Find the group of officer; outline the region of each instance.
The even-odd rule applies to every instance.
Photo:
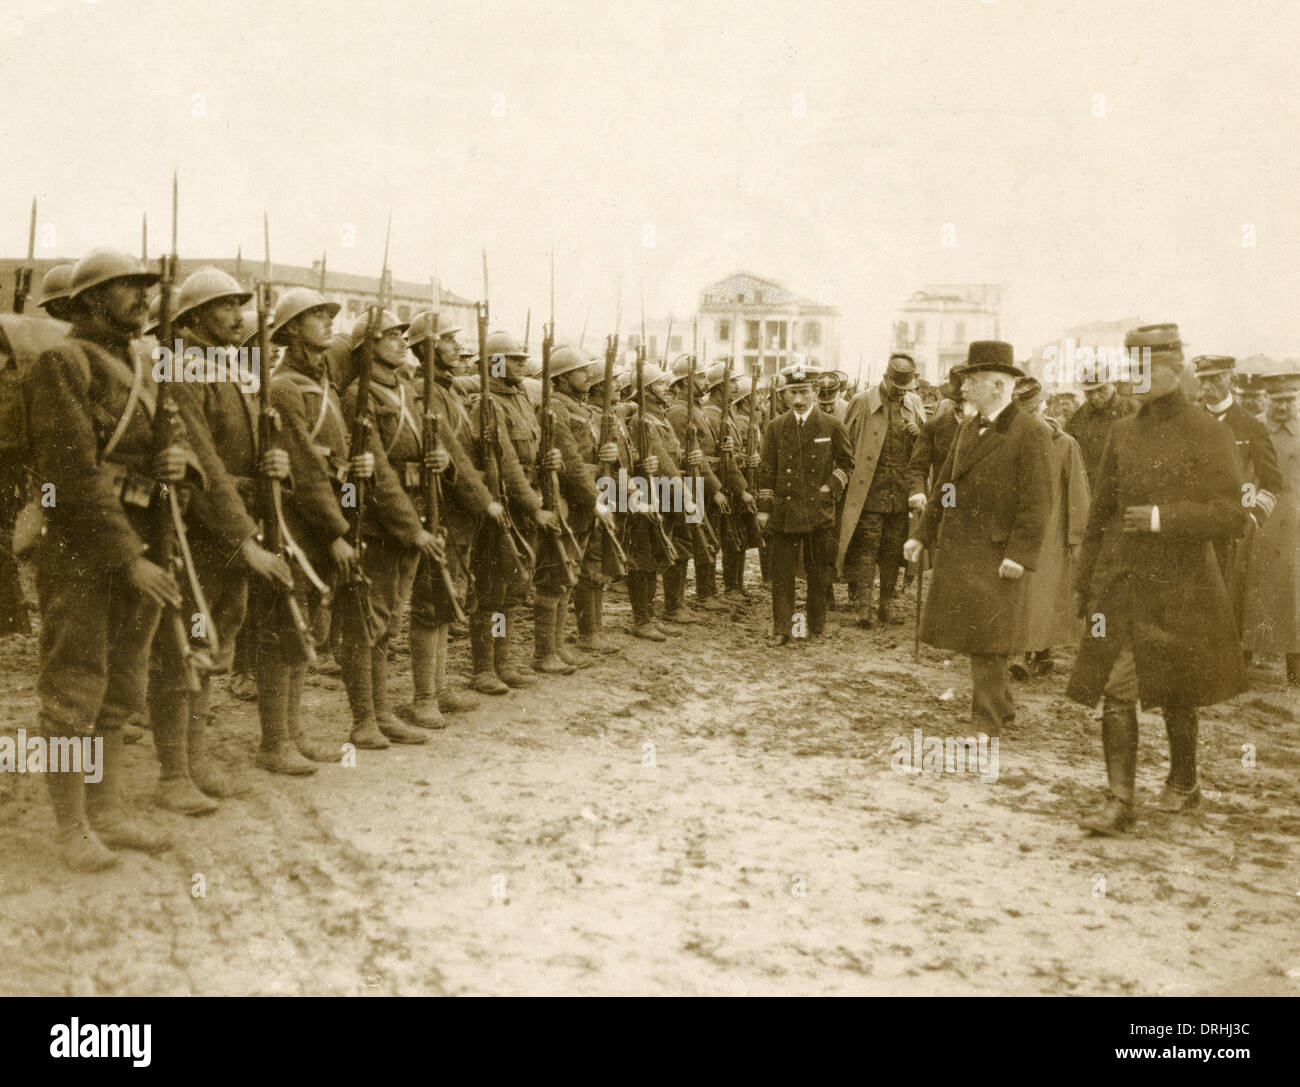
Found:
[[[1041,386],[1014,366],[1010,345],[982,341],[947,379],[933,412],[920,400],[914,359],[893,355],[881,380],[842,402],[842,382],[797,358],[767,385],[725,361],[698,368],[692,356],[611,368],[576,344],[557,344],[549,353],[547,413],[539,417],[528,351],[503,330],[488,334],[489,384],[481,389],[458,325],[431,309],[406,320],[379,308],[336,335],[337,306],[305,286],[283,291],[261,331],[247,290],[219,269],[201,268],[180,284],[171,312],[178,341],[205,351],[249,348],[264,330],[277,358],[262,365],[265,399],[229,380],[155,382],[148,301],[159,277],[126,253],[102,249],[47,274],[39,306],[52,318],[40,356],[22,371],[30,502],[14,533],[15,551],[34,568],[41,614],[40,725],[46,738],[103,738],[103,779],[48,774],[62,860],[75,871],[108,868],[117,849],[164,850],[168,836],[131,813],[120,797],[122,744],[133,722],[148,721],[160,764],[156,806],[194,816],[249,788],[210,756],[210,675],[242,668],[254,676],[261,734],[255,765],[271,773],[308,776],[348,751],[420,743],[479,701],[578,670],[619,647],[604,630],[605,594],[617,580],[629,596],[634,637],[661,643],[711,612],[728,613],[753,601],[744,573],[750,549],[772,587],[773,646],[823,639],[837,579],[846,580],[859,627],[894,623],[899,576],[932,556],[934,570],[920,635],[938,647],[972,654],[974,721],[992,735],[1015,719],[1009,679],[1051,670],[1051,649],[1078,632],[1069,589],[1080,591],[1079,615],[1107,614],[1111,637],[1083,640],[1069,691],[1089,705],[1104,697],[1103,728],[1112,799],[1091,828],[1110,833],[1132,826],[1137,699],[1166,707],[1172,760],[1166,807],[1195,807],[1195,708],[1245,689],[1242,647],[1287,654],[1288,678],[1297,683],[1296,609],[1255,593],[1251,564],[1271,563],[1297,587],[1295,510],[1269,439],[1280,440],[1294,472],[1298,373],[1277,376],[1266,423],[1233,403],[1229,358],[1197,359],[1206,408],[1191,405],[1176,327],[1156,325],[1133,334],[1160,364],[1139,408],[1099,385],[1065,426],[1046,417]],[[157,514],[174,497],[214,637],[196,683],[174,624],[194,603],[158,551]],[[313,647],[338,661],[352,719],[346,742],[309,736],[300,705]],[[391,695],[389,648],[408,614],[413,701],[399,708]],[[678,503],[619,508],[604,483],[641,476]],[[448,669],[448,641],[463,617],[473,668],[463,687]],[[518,657],[524,612],[531,609],[532,668]],[[175,409],[167,445],[156,441],[165,392]],[[808,585],[805,609],[796,610],[797,574]],[[1180,629],[1150,633],[1175,609]],[[361,494],[363,530],[348,511]]]

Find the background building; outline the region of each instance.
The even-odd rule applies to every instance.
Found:
[[[919,376],[936,385],[952,366],[965,361],[969,343],[978,340],[999,339],[1004,287],[999,284],[926,284],[896,310],[890,347],[890,351],[906,351],[916,360]],[[882,377],[888,356],[880,359],[868,359],[864,365],[863,380],[869,383]]]
[[[734,333],[737,356],[743,360],[746,373],[761,359],[764,374],[771,374],[789,363],[792,351],[806,355],[811,364],[840,369],[839,340],[839,317],[837,308],[795,294],[777,282],[744,272],[738,272],[701,290],[699,309],[700,354],[712,360],[731,353]],[[689,324],[685,331],[689,342]]]

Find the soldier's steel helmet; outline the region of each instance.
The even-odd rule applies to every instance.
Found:
[[[235,298],[241,306],[252,298],[251,292],[247,291],[230,275],[215,267],[205,267],[194,272],[182,283],[176,301],[174,316],[178,318],[209,302],[226,298]]]
[[[140,260],[125,252],[110,248],[95,248],[84,255],[73,267],[68,298],[75,299],[88,290],[112,281],[122,279],[139,281],[146,286],[151,286],[159,282],[160,276],[156,273],[150,272]]]
[[[70,262],[53,266],[45,275],[42,280],[39,299],[37,303],[38,308],[44,307],[50,302],[68,298],[71,292],[72,278],[74,264]]]
[[[280,344],[283,331],[288,324],[299,316],[313,309],[326,308],[331,319],[339,312],[339,304],[327,301],[315,290],[305,287],[295,287],[285,292],[278,300],[273,313],[271,339]]]
[[[149,302],[148,311],[148,319],[142,330],[142,335],[155,335],[159,330],[161,318],[161,292],[157,292]],[[173,289],[171,302],[173,315],[177,302],[177,292]]]
[[[412,347],[429,339],[433,326],[434,313],[429,310],[422,310],[412,317],[406,335],[407,346]],[[436,339],[463,331],[463,327],[454,323],[450,317],[440,312],[437,316],[436,334],[432,338]]]
[[[671,375],[657,366],[650,364],[645,364],[642,370],[642,383],[647,388],[659,382],[669,381]],[[635,386],[636,375],[634,370],[630,375],[631,379],[630,384]],[[675,383],[673,380],[670,384]]]
[[[739,402],[749,396],[752,390],[752,378],[748,375],[743,375],[733,378],[731,385],[731,394],[729,399],[733,403]]]
[[[550,359],[550,377],[554,378],[570,372],[586,368],[592,365],[593,361],[577,348],[568,345],[558,347],[553,350]]]
[[[489,334],[487,338],[485,348],[489,357],[500,356],[518,358],[527,358],[528,354],[510,333],[503,331],[496,331]]]
[[[354,321],[350,332],[350,347],[354,350],[362,345],[367,334],[370,330],[372,311],[366,310],[359,315]],[[409,323],[401,320],[396,314],[388,310],[383,310],[380,314],[374,333],[375,337],[381,337],[386,333],[394,329],[405,332],[409,327]]]

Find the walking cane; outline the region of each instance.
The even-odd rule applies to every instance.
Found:
[[[927,550],[923,548],[917,561],[916,584],[917,589],[916,598],[916,619],[915,623],[913,652],[914,662],[919,662],[920,650],[920,628],[923,599],[924,575],[927,558]],[[911,523],[909,534],[915,537],[921,518],[918,512],[914,511],[909,519]]]

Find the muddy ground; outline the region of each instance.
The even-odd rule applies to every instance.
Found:
[[[129,853],[115,872],[75,877],[57,864],[44,782],[28,775],[0,775],[0,993],[15,994],[1300,994],[1300,731],[1276,661],[1252,670],[1255,692],[1203,712],[1200,755],[1207,805],[1195,818],[1162,816],[1151,808],[1168,759],[1159,717],[1143,713],[1139,790],[1146,805],[1138,835],[1118,840],[1086,839],[1074,822],[1104,785],[1097,716],[1065,700],[1061,672],[1018,687],[1019,721],[1000,741],[998,776],[895,769],[895,737],[967,735],[967,662],[927,650],[914,665],[910,623],[866,632],[843,625],[824,646],[772,649],[762,643],[771,623],[765,591],[752,606],[657,646],[618,634],[625,651],[571,677],[542,679],[540,689],[489,699],[424,746],[359,753],[357,767],[327,766],[313,779],[283,779],[252,769],[256,711],[218,686],[219,752],[253,779],[254,791],[202,819],[149,810],[157,767],[150,736],[128,750],[127,794],[139,809],[172,829],[176,848],[155,858]],[[34,724],[34,638],[9,637],[0,648],[0,733]],[[313,736],[343,741],[347,714],[339,681],[315,675],[304,695]],[[608,597],[607,626],[620,632],[630,615],[625,595]],[[404,644],[395,667],[399,696],[410,692]],[[453,643],[453,663],[466,673],[467,644]],[[1243,745],[1254,745],[1255,766],[1243,766]]]

